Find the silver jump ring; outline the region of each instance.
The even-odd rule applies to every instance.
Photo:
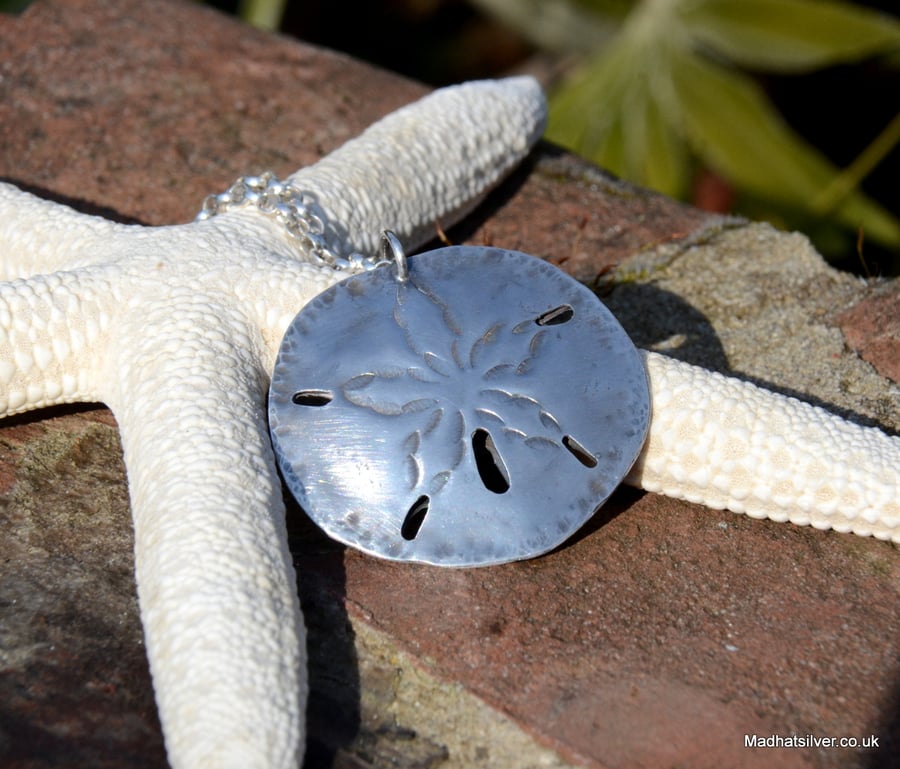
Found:
[[[395,278],[400,283],[407,282],[409,273],[407,258],[402,245],[400,241],[394,233],[389,230],[384,230],[382,234],[381,253],[382,251],[382,260],[393,264],[395,269]]]

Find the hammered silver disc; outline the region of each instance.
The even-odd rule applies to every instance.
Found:
[[[405,280],[390,266],[353,276],[328,289],[303,308],[286,331],[273,374],[269,400],[269,420],[274,446],[286,483],[306,512],[333,538],[379,557],[467,567],[539,556],[563,542],[589,519],[631,468],[645,440],[650,414],[648,380],[640,356],[621,326],[589,290],[552,265],[528,255],[495,248],[450,247],[409,258]]]

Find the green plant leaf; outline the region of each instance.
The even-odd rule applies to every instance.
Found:
[[[643,185],[674,197],[684,198],[689,191],[691,171],[686,144],[667,120],[658,97],[649,91],[641,91],[629,111],[630,120],[625,133],[626,140],[627,178],[634,179]]]
[[[744,67],[785,72],[799,72],[883,53],[896,52],[900,47],[900,25],[894,17],[847,3],[828,0],[684,0],[678,4],[679,16],[695,41],[712,49]]]
[[[665,45],[647,50],[635,36],[623,35],[604,53],[593,58],[579,75],[569,80],[552,95],[547,137],[574,150],[615,174],[673,196],[683,196],[687,191],[690,179],[690,165],[686,146],[664,106],[673,103],[663,96],[669,85]]]
[[[546,50],[570,52],[575,51],[589,51],[612,41],[631,5],[620,0],[608,0],[592,3],[573,2],[573,0],[471,0],[474,4],[516,30],[532,43]]]
[[[839,173],[826,159],[795,135],[771,107],[758,87],[748,78],[716,66],[700,57],[681,52],[670,59],[673,86],[683,108],[682,113],[686,135],[697,153],[713,168],[737,185],[753,194],[797,208],[808,209],[817,196]],[[891,246],[900,246],[900,222],[876,203],[858,191],[851,191],[831,214],[851,229],[862,226],[869,237]]]
[[[269,31],[278,31],[285,12],[286,0],[240,0],[238,14],[243,21],[255,27]]]
[[[830,211],[836,203],[844,199],[849,191],[857,187],[864,178],[900,143],[900,113],[899,111],[883,130],[857,157],[850,165],[843,169],[841,173],[828,184],[811,203],[811,211]]]
[[[569,78],[551,96],[547,137],[592,159],[615,172],[624,167],[624,150],[609,150],[610,137],[620,128],[632,66],[624,46],[617,44],[604,54],[594,57],[579,71]]]

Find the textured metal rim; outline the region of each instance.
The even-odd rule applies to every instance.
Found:
[[[537,556],[561,544],[589,519],[631,468],[645,440],[650,414],[649,388],[642,360],[621,326],[588,289],[550,264],[525,254],[495,248],[451,247],[408,258],[406,278],[398,279],[397,268],[385,267],[344,279],[307,304],[287,329],[274,370],[269,397],[269,420],[275,453],[288,486],[306,512],[333,538],[379,557],[453,566],[487,565]]]

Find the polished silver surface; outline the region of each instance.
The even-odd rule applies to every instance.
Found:
[[[405,272],[392,265],[350,277],[328,289],[302,309],[285,334],[272,377],[268,414],[274,447],[287,484],[307,513],[333,538],[377,556],[451,566],[487,565],[537,556],[561,544],[590,518],[627,473],[644,443],[650,416],[648,378],[638,353],[620,325],[589,290],[553,266],[529,255],[494,248],[450,247],[408,258]]]

